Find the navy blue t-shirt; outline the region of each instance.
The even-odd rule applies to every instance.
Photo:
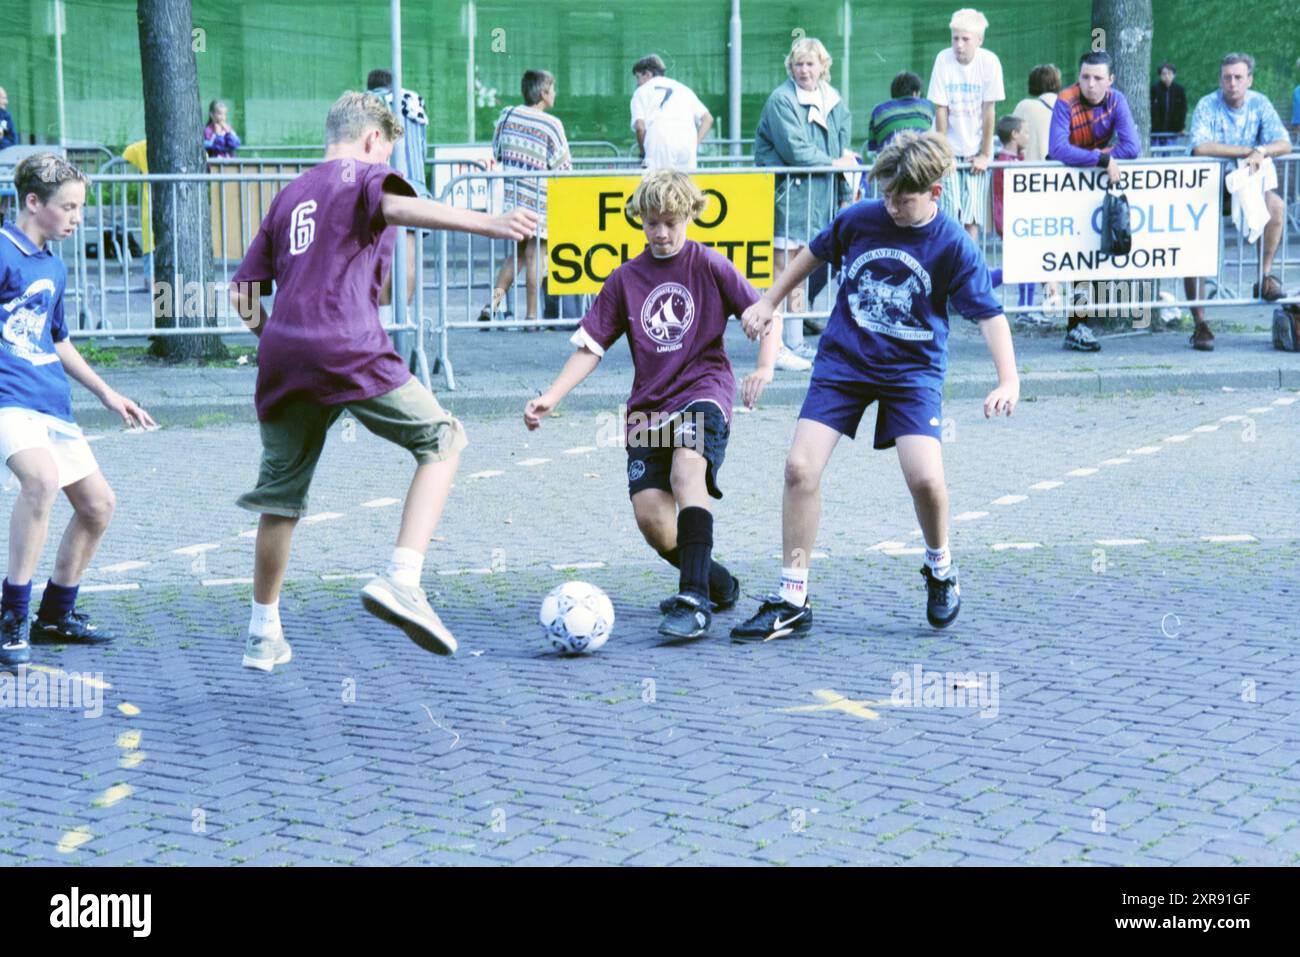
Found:
[[[53,345],[67,338],[63,300],[67,274],[65,264],[48,248],[38,248],[14,223],[6,223],[0,231],[0,408],[17,407],[47,414],[69,422],[73,421],[69,380]]]
[[[841,284],[832,313],[819,345],[813,371],[813,378],[894,387],[927,387],[941,390],[947,366],[948,302],[969,321],[1002,315],[1003,309],[994,296],[985,260],[963,228],[940,210],[924,227],[900,227],[893,222],[882,200],[864,200],[843,209],[830,224],[810,242],[808,249],[822,261],[842,265]]]

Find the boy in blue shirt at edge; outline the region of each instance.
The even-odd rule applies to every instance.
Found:
[[[933,628],[947,627],[958,615],[961,596],[948,542],[948,499],[940,444],[942,387],[947,364],[948,300],[968,320],[977,321],[994,362],[999,383],[984,400],[984,415],[1012,414],[1020,394],[1010,328],[992,289],[986,263],[964,229],[938,209],[941,180],[955,162],[950,145],[941,133],[900,133],[878,157],[870,174],[880,187],[883,200],[864,200],[844,209],[798,256],[771,288],[741,316],[746,334],[754,339],[772,323],[778,303],[809,274],[828,263],[843,263],[844,279],[818,353],[785,468],[783,508],[783,566],[778,593],[769,595],[752,618],[732,630],[733,641],[759,642],[808,632],[813,617],[808,598],[808,558],[814,545],[821,511],[820,479],[841,436],[853,437],[869,404],[878,403],[874,448],[895,447],[927,547],[922,571],[927,587],[927,617]]]
[[[115,497],[72,414],[69,376],[83,385],[130,426],[154,427],[154,420],[134,402],[111,389],[82,358],[68,336],[63,305],[67,268],[48,245],[74,236],[85,200],[86,176],[53,152],[26,157],[15,169],[14,179],[19,201],[17,218],[0,228],[0,461],[21,487],[11,516],[7,572],[0,609],[0,669],[24,665],[30,660],[30,643],[103,645],[114,637],[74,610],[80,581],[105,533],[114,511]],[[51,511],[60,489],[66,494],[74,513],[64,534],[34,624],[28,621],[32,577],[46,540]]]

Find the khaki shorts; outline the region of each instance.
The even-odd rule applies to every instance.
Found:
[[[299,519],[307,512],[309,488],[325,442],[327,431],[346,409],[371,432],[410,451],[419,465],[446,460],[459,453],[468,443],[462,426],[416,378],[385,395],[329,407],[306,401],[289,401],[274,411],[273,417],[260,422],[263,452],[256,489],[238,498],[237,505],[250,511]]]

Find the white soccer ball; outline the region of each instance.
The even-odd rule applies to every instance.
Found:
[[[556,587],[543,600],[539,616],[546,640],[550,647],[565,653],[576,654],[598,650],[608,640],[615,620],[614,608],[608,596],[599,588],[586,582],[570,581]]]

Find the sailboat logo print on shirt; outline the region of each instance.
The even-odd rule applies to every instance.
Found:
[[[656,344],[658,352],[669,352],[682,348],[684,336],[695,320],[695,306],[692,296],[685,286],[678,283],[665,283],[656,287],[645,299],[640,316],[642,327],[646,333]]]

